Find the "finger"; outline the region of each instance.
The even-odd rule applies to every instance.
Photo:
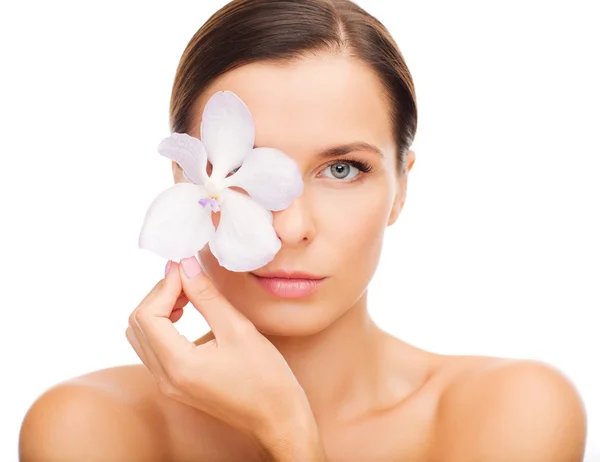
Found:
[[[181,291],[179,296],[177,300],[172,308],[170,313],[166,316],[174,323],[181,319],[183,312],[183,307],[185,307],[189,301],[183,292]],[[136,311],[141,309],[149,304],[154,302],[155,298],[160,294],[161,290],[164,290],[164,279],[160,280],[142,300],[136,309]],[[137,322],[133,323],[132,327],[137,327]]]
[[[160,375],[164,375],[164,372],[156,360],[152,355],[148,353],[144,347],[142,346],[143,342],[141,342],[133,327],[129,325],[126,330],[126,336],[130,344],[142,362],[155,377]]]
[[[175,305],[180,297],[182,289],[179,273],[177,269],[177,263],[173,262],[169,271],[165,277],[159,284],[159,290],[155,291],[153,297],[147,297],[147,301],[139,306],[133,316],[136,323],[147,344],[166,373],[179,366],[179,362],[189,351],[196,347],[179,333],[169,318]]]
[[[138,306],[138,308],[144,306],[153,301],[164,288],[165,280],[170,268],[171,264],[174,262],[169,261],[165,270],[165,279],[159,280],[147,295],[143,299]],[[180,289],[179,297],[173,308],[173,309],[182,308],[189,302],[184,292]]]
[[[183,309],[189,302],[189,301],[183,292],[182,292],[177,300],[169,317],[170,321],[174,323],[180,320],[184,313]]]
[[[221,294],[207,275],[203,273],[195,256],[181,260],[179,267],[181,284],[184,292],[189,300],[205,319],[218,341],[223,338],[235,338],[248,329],[254,329],[253,324],[241,313]]]
[[[156,378],[164,374],[164,370],[148,344],[146,339],[143,333],[140,329],[135,320],[135,311],[129,316],[129,325],[126,331],[126,336],[136,353],[145,365]]]
[[[145,366],[150,372],[156,381],[158,386],[162,390],[169,389],[168,385],[169,382],[164,370],[155,356],[148,349],[143,347],[143,342],[140,342],[137,334],[134,328],[130,325],[126,330],[126,337]]]
[[[133,348],[135,352],[140,359],[144,364],[146,364],[145,360],[145,356],[141,349],[141,348],[133,330],[131,326],[128,326],[126,330],[126,337],[129,343]]]
[[[152,301],[162,289],[164,284],[164,279],[158,281],[155,285],[142,300],[139,304],[138,308]]]
[[[189,302],[189,299],[188,299],[186,294],[182,291],[179,296],[173,308],[173,310],[179,309],[183,309]]]
[[[182,318],[183,314],[184,314],[183,309],[179,308],[181,309],[174,309],[171,314],[170,313],[169,319],[172,323],[176,323],[177,322]]]

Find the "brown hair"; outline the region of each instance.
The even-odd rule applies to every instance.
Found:
[[[246,64],[258,61],[289,62],[312,53],[324,51],[345,52],[367,63],[377,73],[390,100],[399,171],[405,172],[405,155],[414,140],[417,124],[417,107],[413,81],[399,48],[387,30],[381,23],[350,0],[234,0],[219,10],[195,33],[183,53],[176,72],[170,103],[170,125],[173,132],[186,133],[191,122],[191,111],[197,98],[207,86],[223,73]]]

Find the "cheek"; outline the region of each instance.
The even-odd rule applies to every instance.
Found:
[[[331,251],[330,258],[342,265],[349,261],[360,261],[365,265],[370,261],[376,263],[379,257],[385,231],[391,210],[392,198],[388,184],[382,181],[358,187],[354,190],[339,190],[329,194],[324,199],[322,195],[319,204],[319,222],[318,233]]]

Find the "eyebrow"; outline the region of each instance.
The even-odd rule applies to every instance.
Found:
[[[321,159],[326,159],[341,156],[349,153],[355,151],[369,151],[379,155],[380,157],[384,157],[382,151],[377,147],[365,142],[359,141],[346,144],[330,147],[321,151],[316,156]]]

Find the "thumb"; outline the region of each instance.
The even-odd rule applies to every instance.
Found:
[[[191,303],[206,320],[214,334],[217,341],[221,338],[232,338],[240,335],[243,330],[250,327],[254,328],[253,324],[229,302],[215,286],[212,281],[202,270],[196,257],[192,256],[181,260],[179,265],[182,287],[185,294]]]

